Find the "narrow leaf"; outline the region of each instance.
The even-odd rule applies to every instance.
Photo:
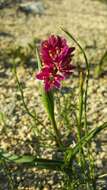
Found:
[[[40,71],[42,66],[41,59],[40,61],[40,57],[37,47],[36,49],[36,54],[38,66],[38,70]]]
[[[105,122],[105,123],[98,127],[92,130],[80,140],[80,142],[72,149],[67,150],[65,156],[65,161],[66,163],[70,163],[74,158],[78,152],[81,145],[83,147],[84,146],[88,143],[94,138],[95,138],[96,135],[100,133],[103,129],[107,128],[107,122]]]
[[[14,154],[12,155],[9,153],[4,153],[2,150],[0,153],[0,161],[4,160],[8,162],[8,163],[12,163],[21,164],[24,166],[29,167],[36,167],[42,169],[57,170],[62,170],[63,164],[64,166],[64,161],[58,160],[51,160],[39,158],[35,158],[37,157],[31,155],[27,155],[19,156]]]

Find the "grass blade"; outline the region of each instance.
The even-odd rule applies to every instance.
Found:
[[[31,155],[27,155],[19,156],[14,154],[14,155],[9,154],[11,153],[6,153],[2,151],[0,153],[0,159],[1,161],[4,160],[9,163],[15,163],[20,165],[20,164],[27,167],[36,167],[42,169],[57,170],[62,170],[62,166],[64,165],[64,161],[56,160],[51,160],[39,158],[35,158],[37,157]]]
[[[86,145],[87,143],[91,142],[92,139],[96,137],[96,135],[100,133],[103,129],[107,128],[107,122],[105,122],[105,123],[98,127],[92,130],[80,140],[80,142],[72,149],[67,150],[65,156],[65,161],[66,163],[70,163],[74,158],[79,151],[80,146],[82,146],[82,147]]]

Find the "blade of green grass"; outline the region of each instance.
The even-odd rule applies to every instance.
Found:
[[[26,167],[36,167],[42,169],[57,170],[62,170],[63,164],[64,166],[64,161],[56,160],[51,160],[39,158],[35,158],[37,157],[31,155],[27,155],[19,156],[14,154],[12,155],[8,153],[6,153],[2,151],[0,153],[0,157],[1,163],[3,159],[4,160],[9,163],[15,163],[19,165],[22,165]]]
[[[72,161],[78,152],[81,144],[82,148],[84,146],[88,143],[94,138],[96,137],[96,135],[100,133],[103,129],[107,128],[107,122],[106,122],[100,126],[96,128],[91,130],[88,134],[84,136],[76,146],[72,149],[71,148],[66,151],[65,158],[65,162],[69,164],[71,161],[72,163]]]

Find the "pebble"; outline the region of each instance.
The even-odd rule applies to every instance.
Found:
[[[45,9],[43,3],[44,2],[39,1],[37,2],[27,2],[19,5],[19,10],[25,13],[26,14],[35,14],[42,15],[43,14]]]
[[[43,190],[51,190],[51,186],[48,184],[47,186],[46,184],[43,188]]]

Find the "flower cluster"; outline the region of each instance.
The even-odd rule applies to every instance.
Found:
[[[72,72],[75,66],[71,65],[71,59],[73,55],[74,47],[68,47],[67,43],[65,39],[59,36],[56,36],[52,35],[48,38],[49,39],[42,42],[40,50],[41,62],[42,60],[42,66],[43,66],[41,70],[36,76],[37,79],[45,81],[44,82],[45,86],[45,90],[48,91],[52,90],[54,88],[60,88],[61,82],[63,80],[66,78],[68,78]]]

